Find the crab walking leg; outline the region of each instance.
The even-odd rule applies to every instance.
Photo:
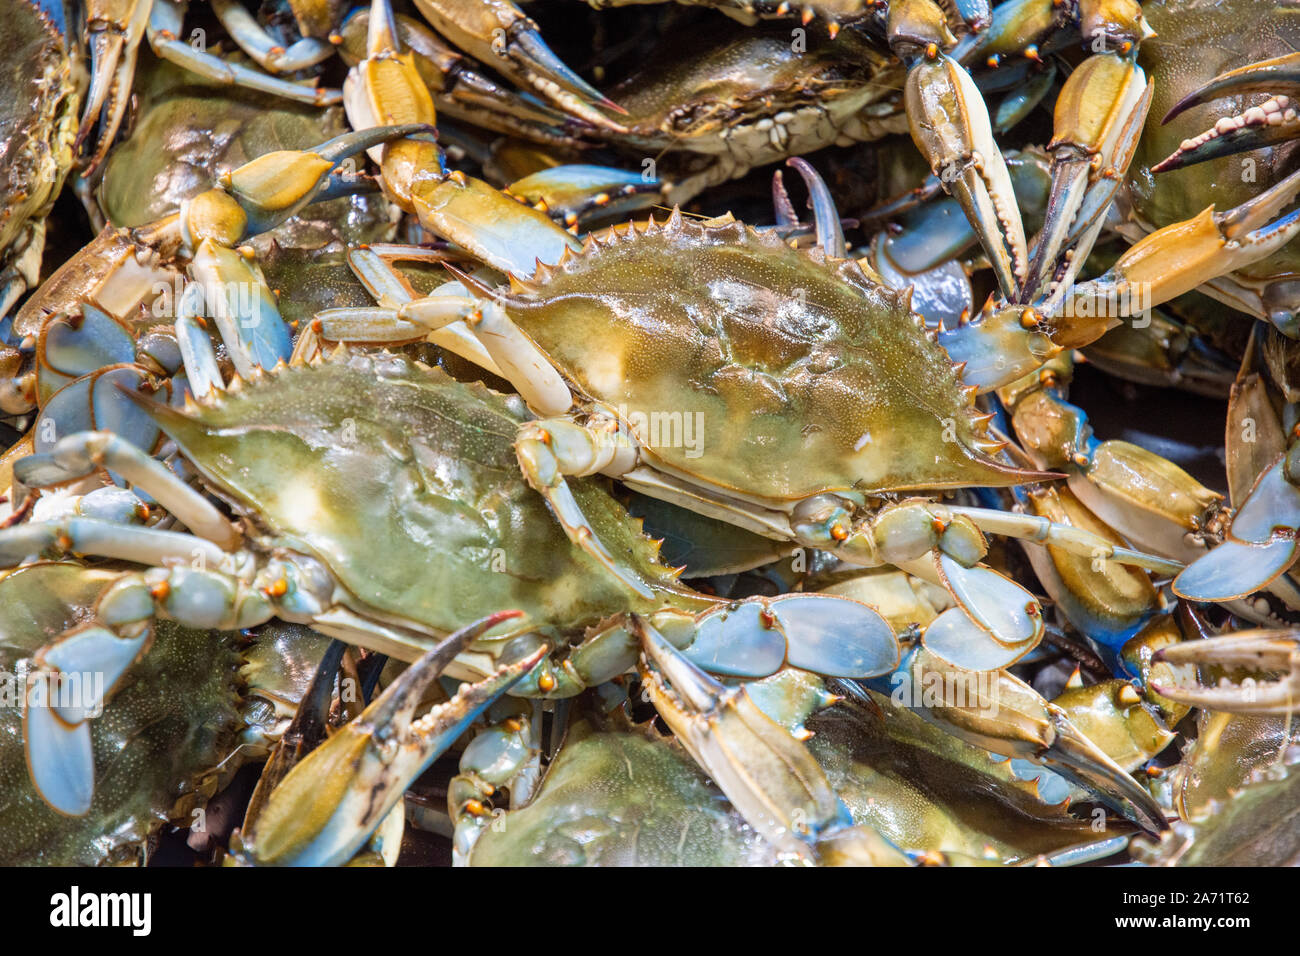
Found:
[[[373,158],[380,162],[385,190],[403,210],[415,214],[423,227],[435,234],[465,248],[482,261],[515,276],[531,276],[538,262],[556,263],[566,249],[578,251],[577,241],[540,211],[523,205],[483,182],[445,169],[442,153],[435,143],[406,140],[391,143]],[[368,57],[350,71],[345,87],[345,106],[353,128],[365,129],[394,121],[432,125],[437,121],[433,101],[410,52],[402,52],[389,4],[384,0],[375,0],[369,22]]]
[[[184,482],[164,465],[135,446],[110,432],[84,432],[59,440],[48,453],[30,455],[14,463],[14,475],[23,484],[37,486],[84,477],[102,468],[111,470],[144,490],[195,534],[228,551],[240,546],[241,536],[233,525],[204,497]]]
[[[89,749],[87,719],[99,713],[124,674],[149,647],[154,616],[169,616],[193,627],[233,629],[261,624],[275,613],[260,590],[243,585],[232,576],[231,557],[203,539],[181,533],[123,526],[93,519],[72,519],[65,522],[15,526],[0,533],[0,562],[11,567],[32,553],[54,548],[138,562],[168,562],[171,567],[126,574],[108,588],[96,604],[94,621],[69,630],[35,655],[33,692],[24,699],[24,741],[32,782],[43,799],[61,813],[78,816],[88,812],[93,791],[94,768]],[[72,675],[81,678],[81,689],[73,703],[54,690]],[[188,562],[223,568],[219,571],[192,570]]]
[[[545,497],[570,540],[616,575],[641,597],[651,598],[654,594],[635,572],[620,563],[599,539],[574,498],[565,480],[565,474],[621,473],[631,469],[635,462],[636,454],[628,440],[619,434],[617,423],[611,420],[599,430],[563,420],[547,420],[527,423],[520,427],[516,442],[516,451],[524,477],[532,487]]]
[[[393,809],[408,786],[454,741],[479,714],[541,660],[549,649],[545,645],[501,668],[482,682],[462,685],[450,700],[416,718],[422,697],[454,657],[482,633],[522,612],[508,611],[496,613],[452,634],[403,672],[365,711],[295,766],[274,791],[244,837],[248,861],[262,865],[336,866],[348,862]]]
[[[399,315],[397,311],[417,299],[417,294],[392,263],[400,261],[446,261],[445,253],[414,246],[374,244],[349,250],[348,261],[351,270],[379,305],[379,309],[331,309],[317,313],[318,331],[326,340],[345,342],[410,342],[423,338],[472,362],[490,373],[505,377],[483,345],[463,320],[475,311],[469,304],[470,294],[459,282],[448,283],[432,292],[431,297],[458,296],[465,300],[463,310],[454,309],[449,302],[442,312],[431,313],[431,321],[412,321],[416,317]]]
[[[75,705],[48,706],[49,696],[27,700],[25,745],[31,776],[38,791],[56,810],[73,816],[87,813],[95,771],[80,743],[84,721],[104,706],[124,672],[149,648],[153,619],[171,619],[193,629],[240,630],[263,623],[273,617],[318,626],[321,631],[383,653],[412,658],[428,648],[432,636],[375,624],[333,606],[336,592],[327,572],[309,557],[287,553],[264,561],[245,549],[227,553],[204,539],[184,533],[119,525],[95,519],[76,518],[65,521],[20,525],[0,530],[0,565],[12,566],[45,551],[70,551],[150,565],[147,571],[125,573],[98,598],[93,621],[65,632],[37,654],[35,674],[42,689],[57,685],[61,674],[96,674],[95,695],[82,694]]]
[[[944,688],[944,698],[934,703],[917,693],[913,708],[919,716],[958,737],[995,753],[1034,760],[1048,765],[1097,794],[1108,805],[1148,829],[1158,832],[1166,828],[1164,814],[1150,794],[1072,723],[1064,710],[1048,701],[1022,681],[1001,669],[978,674],[956,667],[925,648],[915,648],[905,654],[902,665],[895,673],[866,683],[872,689],[889,696],[903,682],[916,688],[931,682]]]
[[[738,679],[758,679],[770,676],[789,666],[830,677],[862,678],[890,672],[898,665],[900,645],[889,623],[871,606],[839,595],[794,593],[770,598],[753,598],[716,604],[694,613],[671,607],[646,614],[646,620],[691,662],[712,674]],[[568,649],[566,657],[549,657],[512,690],[512,696],[560,699],[574,696],[635,669],[641,646],[625,613],[586,632],[581,643]],[[492,655],[476,649],[458,658],[453,676],[477,679],[489,673],[498,663]]]
[[[783,853],[800,862],[815,862],[818,842],[832,836],[851,843],[876,865],[907,865],[907,857],[868,827],[853,827],[846,807],[840,802],[820,766],[803,745],[753,703],[744,687],[724,687],[682,656],[665,638],[640,617],[633,616],[630,625],[642,642],[645,657],[640,669],[643,684],[657,710],[687,750],[752,826]]]
[[[334,105],[342,101],[341,91],[319,88],[311,83],[297,83],[271,76],[243,65],[228,62],[220,57],[200,50],[180,38],[183,31],[184,7],[173,0],[153,0],[147,33],[151,48],[159,57],[215,82],[247,88],[316,106]],[[150,0],[142,0],[145,6]]]
[[[315,314],[319,335],[331,341],[368,341],[373,336],[391,341],[421,337],[421,332],[470,360],[482,354],[488,361],[479,365],[509,380],[533,411],[542,415],[560,415],[572,406],[571,392],[549,360],[513,322],[497,301],[480,302],[469,295],[462,283],[450,283],[422,298],[410,301],[396,309],[332,309]],[[398,298],[388,286],[375,290],[391,299]],[[366,266],[371,270],[378,265],[372,260]],[[463,340],[467,337],[473,342],[472,348]],[[454,338],[445,334],[457,330]]]
[[[314,37],[304,36],[286,48],[265,31],[249,11],[235,0],[211,0],[213,10],[236,44],[264,69],[272,73],[285,73],[303,70],[326,60],[334,54],[334,46],[330,42]]]
[[[1118,546],[1095,534],[1080,528],[1055,522],[1041,516],[970,507],[948,506],[951,514],[967,516],[984,532],[1052,546],[1073,554],[1144,568],[1159,574],[1176,574],[1185,567],[1181,562]]]
[[[1223,677],[1218,686],[1170,684],[1155,684],[1152,689],[1166,698],[1191,706],[1233,713],[1270,714],[1291,714],[1300,711],[1300,641],[1295,630],[1252,629],[1199,640],[1187,641],[1158,650],[1152,661],[1174,664],[1251,671],[1256,675],[1232,683]],[[1280,673],[1281,679],[1271,680],[1262,675]]]
[[[973,621],[990,634],[993,654],[1015,648],[1014,660],[1031,650],[1042,636],[1041,610],[1030,592],[993,571],[976,566],[988,550],[978,524],[985,521],[994,532],[1050,542],[1075,552],[1173,573],[1182,567],[1178,563],[1127,549],[1084,529],[1055,524],[1035,516],[1007,514],[987,509],[957,509],[922,500],[904,501],[876,512],[864,513],[859,503],[832,493],[801,500],[786,514],[736,502],[737,515],[756,531],[831,552],[851,563],[874,567],[887,562],[904,567],[948,587]],[[634,587],[638,586],[598,539],[573,499],[564,477],[599,473],[626,479],[640,489],[672,501],[689,498],[689,486],[676,489],[663,477],[652,487],[641,481],[637,446],[611,418],[583,425],[568,419],[548,419],[522,425],[515,447],[527,481],[547,498],[570,539]],[[983,653],[972,645],[967,654]]]

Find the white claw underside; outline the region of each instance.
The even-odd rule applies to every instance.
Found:
[[[1190,565],[1173,581],[1173,590],[1179,596],[1192,601],[1219,602],[1241,598],[1266,586],[1283,573],[1294,562],[1298,545],[1294,539],[1279,539],[1266,544],[1247,544],[1226,540]]]
[[[1300,489],[1287,480],[1284,473],[1285,457],[1280,457],[1278,461],[1264,471],[1233,519],[1228,533],[1231,538],[1241,542],[1259,544],[1268,542],[1278,529],[1292,534],[1300,525]]]
[[[1033,645],[1029,642],[1016,646],[1004,646],[995,641],[958,606],[941,613],[925,630],[922,641],[926,649],[954,666],[977,671],[990,671],[1003,669],[1015,663],[1031,650]]]
[[[136,638],[122,637],[105,628],[92,626],[66,635],[42,654],[44,662],[56,668],[63,674],[87,678],[83,682],[74,705],[61,705],[56,708],[59,718],[68,724],[77,723],[98,712],[114,685],[139,656],[149,637],[146,629]],[[89,680],[90,675],[96,675],[98,679],[93,685]]]
[[[940,551],[936,556],[936,563],[943,579],[963,610],[997,642],[1007,647],[1016,647],[1031,641],[1036,644],[1042,633],[1042,619],[1040,607],[1033,595],[1018,584],[995,571],[981,566],[967,567]]]
[[[89,723],[84,721],[71,725],[62,722],[50,706],[27,706],[24,712],[24,739],[26,744],[30,774],[34,785],[44,800],[61,813],[72,816],[82,816],[89,811],[94,790],[94,766]],[[37,674],[32,679],[29,695],[41,693],[36,683],[44,682],[45,699],[49,700],[53,692],[48,674]]]

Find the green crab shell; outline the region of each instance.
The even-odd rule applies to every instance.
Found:
[[[22,227],[56,195],[73,160],[71,144],[79,101],[60,28],[34,0],[0,0],[0,35],[4,40],[0,55],[0,143],[4,144],[0,152],[0,254],[14,241]]]
[[[207,481],[282,545],[322,560],[349,596],[343,600],[356,612],[412,621],[443,634],[497,609],[518,608],[526,613],[516,632],[547,625],[567,628],[593,623],[625,610],[649,610],[623,584],[569,542],[539,495],[524,482],[513,447],[517,427],[529,416],[519,400],[455,381],[442,372],[390,355],[354,356],[313,366],[286,368],[228,392],[186,414],[156,406],[151,413]],[[578,481],[573,492],[604,543],[652,585],[674,588],[675,572],[657,562],[657,546],[595,481]]]
[[[89,812],[83,818],[63,816],[44,803],[31,785],[24,750],[21,708],[8,701],[0,709],[0,865],[87,865],[134,861],[150,833],[171,818],[183,826],[193,822],[188,813],[195,801],[211,795],[217,784],[215,771],[233,748],[239,724],[240,659],[233,636],[187,629],[168,621],[159,621],[151,650],[130,670],[101,716],[90,720],[95,769],[95,795]],[[94,603],[119,572],[89,569],[70,563],[35,563],[0,579],[0,674],[11,683],[21,664],[66,628],[82,623],[93,613]]]
[[[1220,97],[1187,110],[1163,126],[1163,116],[1185,95],[1225,71],[1294,51],[1300,46],[1300,16],[1274,0],[1160,0],[1143,4],[1143,13],[1158,36],[1141,44],[1140,62],[1154,82],[1154,94],[1141,140],[1131,165],[1129,190],[1136,216],[1147,228],[1156,229],[1193,216],[1212,203],[1222,213],[1257,195],[1294,169],[1292,146],[1283,144],[1216,159],[1153,176],[1149,168],[1178,148],[1181,142],[1212,127],[1219,117],[1236,115],[1263,98],[1258,93]],[[1237,272],[1243,278],[1266,282],[1300,279],[1300,244],[1293,242],[1272,255]]]
[[[627,143],[684,149],[701,153],[734,154],[748,134],[758,141],[756,151],[773,151],[767,130],[755,131],[753,125],[787,110],[797,114],[792,128],[802,128],[798,114],[803,111],[803,120],[816,113],[818,126],[833,140],[836,120],[840,122],[882,100],[872,113],[880,118],[902,114],[900,93],[906,74],[894,59],[859,32],[848,29],[832,40],[824,31],[809,31],[807,50],[792,45],[789,25],[772,24],[733,32],[720,42],[713,31],[698,31],[689,35],[675,34],[649,57],[643,67],[609,91],[609,96],[629,113]]]
[[[1257,769],[1240,789],[1234,789],[1223,801],[1211,801],[1191,823],[1177,821],[1157,845],[1147,837],[1134,842],[1133,855],[1139,862],[1157,866],[1245,866],[1294,867],[1300,864],[1300,761],[1300,747],[1292,746],[1282,754],[1274,765]]]
[[[1018,483],[1024,474],[987,456],[978,446],[982,434],[953,364],[910,309],[908,296],[872,282],[852,260],[834,261],[799,251],[742,224],[698,225],[675,213],[666,223],[616,229],[588,240],[583,250],[517,284],[503,304],[512,318],[580,392],[615,411],[642,445],[646,462],[748,498],[789,502],[830,490],[871,492]]]
[[[939,729],[883,695],[869,693],[877,711],[868,713],[840,705],[813,715],[806,724],[815,734],[808,745],[856,822],[869,824],[897,845],[910,850],[936,851],[974,861],[1009,864],[1092,842],[1097,836],[1088,823],[1069,814],[1064,804],[1047,804],[1039,795],[1036,784],[1017,779],[1010,764]]]
[[[557,759],[550,765],[534,802],[505,816],[505,825],[488,827],[475,846],[470,862],[476,866],[705,866],[776,865],[776,851],[744,821],[675,739],[662,737],[651,725],[632,725],[619,713],[606,718],[584,718],[569,728]]]

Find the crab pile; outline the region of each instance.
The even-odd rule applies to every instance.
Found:
[[[83,0],[0,0],[0,436],[0,826],[4,864],[205,863],[232,865],[747,865],[1294,864],[1300,861],[1300,328],[1299,7],[1290,0],[588,0],[371,0]]]

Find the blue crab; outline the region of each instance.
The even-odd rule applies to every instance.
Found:
[[[941,847],[915,842],[931,817],[923,811],[914,823],[885,808],[899,784],[863,778],[842,768],[844,737],[825,747],[803,725],[809,714],[836,701],[814,675],[788,668],[766,680],[723,686],[694,665],[644,620],[635,616],[628,623],[642,640],[641,700],[652,702],[683,748],[731,802],[732,811],[717,804],[701,813],[674,810],[686,796],[700,791],[698,771],[687,770],[683,753],[644,731],[613,744],[621,771],[638,774],[628,761],[647,759],[663,773],[648,790],[625,800],[610,792],[611,803],[555,808],[548,792],[554,774],[560,789],[621,787],[621,773],[576,782],[563,750],[540,781],[529,717],[517,713],[478,735],[465,750],[447,795],[458,861],[526,860],[529,852],[548,853],[548,862],[629,861],[628,833],[635,832],[642,852],[662,862],[687,861],[896,865],[935,861]],[[381,824],[393,803],[447,741],[430,723],[414,719],[414,699],[431,674],[423,668],[401,678],[357,721],[355,730],[332,738],[302,761],[268,803],[277,809],[251,841],[249,862],[346,862]],[[1006,792],[1007,811],[1060,826],[1059,844],[1032,850],[1064,864],[1121,849],[1125,837],[1112,833],[1094,842],[1059,809],[1033,808],[1032,790],[976,748],[992,739],[1012,748],[1036,740],[1027,754],[1050,753],[1096,775],[1089,784],[1111,799],[1132,793],[1146,826],[1159,830],[1164,817],[1152,801],[1062,716],[1055,719],[1060,738],[1035,737],[1033,693],[1027,688],[1002,700],[1009,707],[990,719],[977,700],[921,713],[935,728],[909,730],[931,748],[964,762]],[[573,705],[586,714],[620,705],[627,696],[608,684]],[[404,760],[385,760],[385,738],[402,742]],[[502,789],[510,790],[511,814],[492,806]],[[968,845],[947,843],[946,849],[976,857]],[[329,775],[328,792],[314,783]],[[374,792],[387,795],[382,803],[368,799]]]
[[[591,234],[582,245],[542,215],[459,173],[447,173],[436,145],[406,140],[385,145],[380,162],[386,190],[424,225],[509,277],[509,288],[470,276],[417,299],[382,258],[362,250],[353,256],[359,276],[387,308],[322,312],[318,332],[324,340],[407,341],[453,329],[469,333],[491,357],[484,367],[507,378],[542,421],[526,423],[516,440],[520,463],[531,484],[546,497],[572,540],[636,588],[636,575],[613,558],[569,495],[565,476],[603,472],[634,488],[772,537],[827,550],[852,562],[910,564],[951,587],[969,616],[950,618],[947,625],[993,641],[964,660],[1009,664],[1033,648],[1042,633],[1038,605],[1027,592],[981,566],[984,531],[1050,539],[1055,545],[1170,572],[1178,563],[1143,556],[1087,532],[1024,515],[928,503],[907,493],[972,485],[1004,486],[1050,476],[1017,468],[996,456],[1002,446],[986,434],[987,418],[972,405],[976,392],[1019,377],[1058,350],[1048,330],[1067,340],[1082,333],[1067,319],[1053,321],[1022,305],[989,311],[984,320],[936,337],[910,309],[907,295],[890,289],[852,260],[834,258],[844,248],[824,186],[814,179],[821,249],[803,253],[734,221],[697,224],[675,212],[667,221],[630,224]],[[379,0],[371,13],[370,58],[354,68],[345,87],[345,104],[356,127],[382,119],[433,122],[433,106],[407,53],[399,53],[390,9]],[[648,425],[674,413],[679,424],[700,422],[707,451],[674,437],[658,443]]]
[[[73,164],[72,144],[74,117],[80,101],[69,42],[65,36],[61,4],[21,0],[5,0],[0,10],[7,41],[3,55],[4,90],[0,113],[0,138],[5,142],[0,154],[0,319],[4,318],[23,293],[37,284],[44,245],[44,220]]]
[[[114,187],[106,193],[112,213],[149,215],[144,223],[104,227],[94,239],[53,273],[19,310],[12,323],[13,339],[29,344],[33,367],[13,378],[14,391],[32,392],[28,400],[42,412],[29,437],[31,450],[44,451],[62,435],[108,421],[143,448],[155,449],[159,432],[127,407],[113,385],[120,384],[165,396],[174,394],[170,379],[192,341],[209,340],[204,320],[212,319],[234,367],[246,375],[254,366],[269,367],[291,355],[291,332],[247,242],[292,218],[310,203],[354,193],[366,183],[336,171],[349,157],[383,136],[344,133],[311,150],[270,150],[226,173],[215,173],[216,186],[179,178],[159,208],[134,206]],[[319,117],[298,117],[308,129],[331,123]],[[300,136],[311,134],[282,115],[285,127]],[[307,229],[300,217],[293,228]]]
[[[638,647],[623,622],[629,612],[644,612],[703,664],[723,672],[762,677],[790,661],[821,672],[859,676],[890,670],[897,661],[898,645],[889,625],[868,607],[847,599],[804,594],[732,604],[703,596],[681,585],[618,505],[590,484],[577,493],[612,548],[636,569],[636,587],[568,540],[515,468],[511,440],[527,415],[518,403],[395,356],[342,356],[314,367],[283,368],[227,391],[214,389],[187,413],[152,405],[147,412],[179,447],[188,464],[244,517],[235,524],[166,468],[112,433],[87,433],[66,437],[49,452],[21,459],[14,474],[28,487],[65,483],[106,468],[128,479],[190,530],[187,534],[79,516],[18,524],[0,532],[0,552],[10,565],[49,550],[95,553],[153,566],[117,580],[97,602],[95,621],[65,634],[38,657],[50,673],[93,659],[105,673],[106,694],[146,649],[156,615],[207,627],[242,628],[277,616],[406,660],[412,660],[484,607],[518,606],[527,615],[482,637],[449,666],[451,676],[477,678],[495,674],[501,656],[557,642],[565,650],[531,671],[516,693],[564,697],[631,668]],[[75,813],[84,803],[92,768],[82,744],[87,724],[37,710],[27,720],[45,745],[32,749],[33,775],[51,803]],[[190,381],[221,381],[210,352],[189,361]],[[282,481],[288,468],[297,476],[291,488]]]
[[[1300,775],[1296,769],[1300,749],[1292,745],[1274,766],[1260,769],[1223,799],[1209,805],[1191,821],[1179,821],[1159,842],[1134,840],[1134,856],[1140,862],[1154,866],[1295,866],[1300,860],[1300,828],[1293,824],[1297,804],[1300,800]]]
[[[69,818],[45,805],[28,779],[20,707],[6,705],[0,714],[0,810],[6,835],[1,858],[6,865],[83,865],[132,862],[148,856],[148,838],[167,821],[190,827],[200,816],[194,813],[243,762],[264,753],[281,731],[302,690],[325,641],[270,627],[253,639],[189,629],[167,622],[158,628],[152,655],[118,688],[112,712],[94,721],[89,741],[97,762],[96,793],[86,816]],[[0,578],[0,605],[4,610],[0,657],[7,697],[26,696],[28,668],[49,632],[72,625],[122,572],[62,562],[32,564]]]
[[[240,50],[257,65],[252,67],[209,51],[202,29],[186,38],[184,26],[187,4],[178,0],[88,0],[84,16],[93,77],[75,143],[79,149],[90,145],[83,163],[88,176],[102,163],[126,114],[140,43],[146,40],[158,57],[214,82],[245,88],[320,107],[339,102],[340,92],[279,75],[301,76],[332,56],[341,37],[345,7],[337,0],[285,0],[291,26],[267,29],[237,0],[212,0],[213,12]],[[517,82],[532,89],[560,107],[595,125],[610,123],[597,106],[611,104],[557,58],[540,38],[535,24],[509,0],[425,0],[420,9],[451,40]],[[476,84],[465,81],[460,94],[473,97]]]

